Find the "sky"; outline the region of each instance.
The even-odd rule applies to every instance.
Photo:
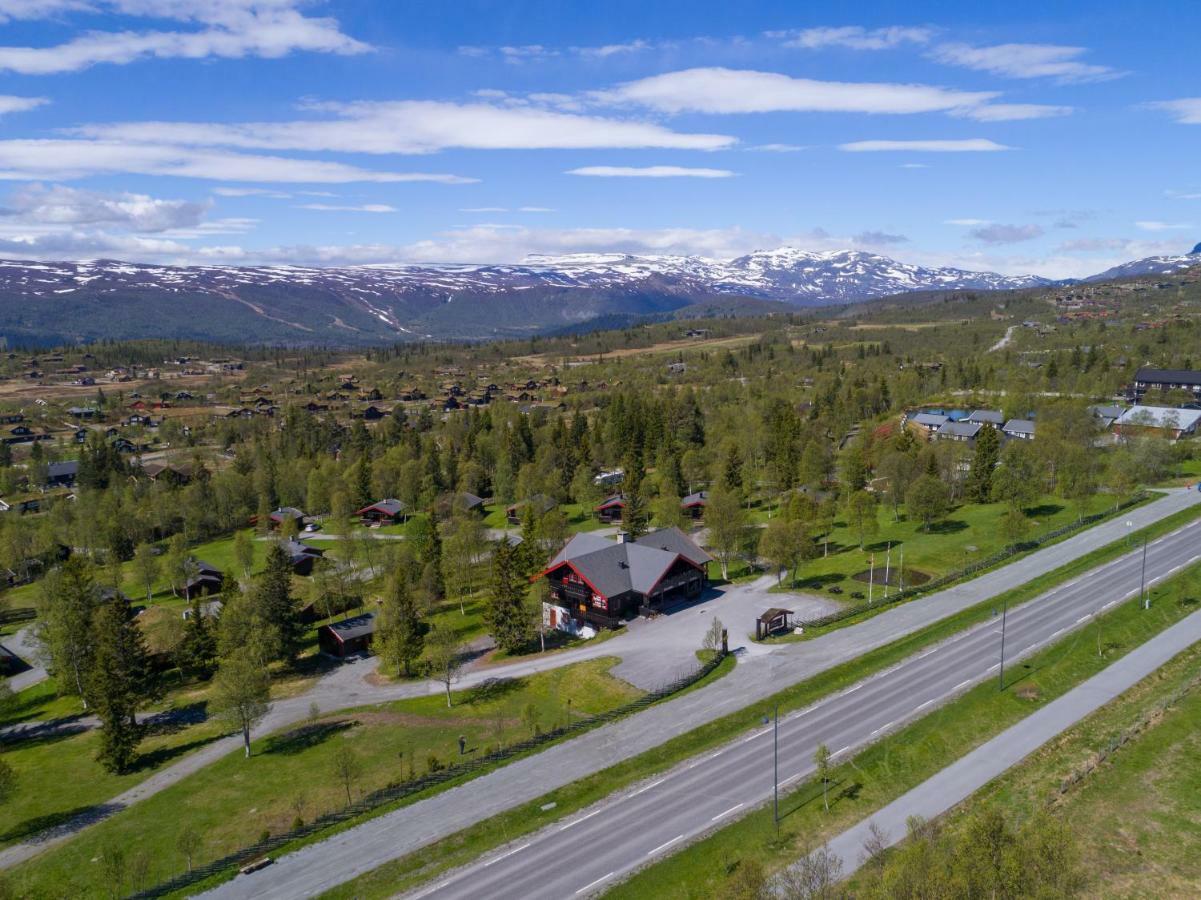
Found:
[[[1086,2],[755,2],[444,0],[0,0],[0,257],[12,259],[108,258],[160,263],[328,265],[423,262],[468,263],[518,262],[528,254],[615,252],[731,257],[784,244],[810,250],[863,250],[914,263],[1057,277],[1084,276],[1144,255],[1185,253],[1201,240],[1201,2]]]

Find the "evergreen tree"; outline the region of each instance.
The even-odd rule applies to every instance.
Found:
[[[136,720],[136,711],[148,698],[148,688],[152,671],[143,636],[133,617],[127,598],[117,592],[100,605],[95,614],[92,629],[94,654],[86,685],[87,695],[92,708],[101,720],[101,744],[97,758],[108,771],[120,774],[128,771],[135,757],[141,730]]]
[[[985,423],[977,437],[974,455],[967,487],[967,495],[970,500],[977,503],[988,503],[992,497],[992,479],[1000,454],[1000,439],[997,430],[990,424]]]
[[[623,470],[623,494],[624,504],[622,512],[622,523],[624,529],[633,539],[647,533],[649,518],[648,502],[643,490],[643,483],[645,476],[640,453],[631,452],[627,457]]]
[[[372,470],[371,461],[367,453],[362,453],[355,467],[354,474],[354,487],[356,495],[356,508],[362,508],[374,502],[372,483]]]
[[[744,488],[743,463],[741,452],[736,444],[730,444],[727,451],[723,467],[721,482],[726,488],[740,494]]]
[[[303,641],[304,627],[299,618],[299,610],[291,592],[292,568],[290,558],[281,543],[274,543],[268,551],[265,569],[253,589],[253,605],[258,616],[273,633],[275,645],[271,658],[291,663],[295,660]]]
[[[405,576],[398,573],[391,581],[385,593],[379,613],[375,639],[376,650],[384,667],[407,677],[413,673],[413,665],[422,655],[425,642],[424,627],[418,607],[414,601]]]
[[[190,604],[190,614],[184,629],[184,634],[176,650],[176,657],[181,670],[188,675],[205,680],[211,677],[216,667],[217,643],[216,636],[202,613],[201,603],[198,597],[192,597]]]
[[[521,648],[529,641],[533,617],[527,602],[528,583],[521,571],[518,549],[513,547],[507,540],[503,539],[496,544],[493,552],[490,594],[484,615],[485,622],[498,646],[505,651],[512,652]]]

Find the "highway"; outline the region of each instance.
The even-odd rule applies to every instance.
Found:
[[[267,900],[313,896],[481,820],[535,799],[578,778],[654,748],[680,734],[1018,586],[1201,499],[1197,492],[1172,491],[1166,497],[976,578],[801,644],[776,645],[771,652],[743,656],[732,673],[712,684],[514,762],[469,783],[376,818],[278,859],[272,866],[221,885],[205,896]],[[711,826],[712,817],[732,818],[762,800],[770,785],[769,769],[763,769],[764,737],[752,737],[711,757],[686,763],[663,779],[603,802],[557,839],[557,825],[519,845],[510,860],[487,859],[438,888],[440,896],[489,895],[494,881],[501,896],[570,896],[600,878],[598,887],[688,839]],[[820,741],[844,753],[932,706],[981,677],[996,660],[994,624],[949,641],[909,662],[903,677],[898,669],[781,722],[782,780],[794,781],[807,772],[813,746]],[[1108,600],[1095,600],[1101,590],[1115,599],[1132,576],[1136,592],[1140,552],[1134,552],[1031,603],[1011,619],[1007,641],[1013,655],[1078,624],[1080,618]],[[1201,549],[1201,526],[1193,523],[1152,544],[1148,554],[1148,573],[1163,574]],[[627,839],[609,817],[627,814],[636,825]],[[558,873],[552,882],[544,873],[538,886],[528,883],[531,871]],[[757,781],[748,774],[747,754],[756,761]],[[610,824],[607,833],[596,829],[592,817]],[[950,655],[960,646],[964,659]]]
[[[413,895],[434,900],[477,898],[568,898],[602,891],[607,884],[771,799],[772,790],[772,729],[769,725],[701,758],[522,840]],[[781,718],[779,726],[780,783],[783,789],[813,773],[816,747],[824,742],[837,762],[864,745],[933,710],[987,677],[996,678],[1000,662],[1000,620],[998,616],[814,705]],[[1142,555],[1139,550],[1008,612],[1005,632],[1007,666],[1075,629],[1086,627],[1094,615],[1139,592]],[[1147,547],[1148,580],[1160,581],[1201,557],[1201,529],[1194,525]]]

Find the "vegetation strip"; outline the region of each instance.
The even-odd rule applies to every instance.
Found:
[[[873,613],[942,589],[1005,563],[1013,559],[1115,516],[1121,512],[1144,503],[1153,495],[1149,492],[1142,491],[1104,511],[1084,517],[1025,542],[1010,545],[987,558],[916,587],[906,589],[872,603],[863,603],[842,608],[830,614],[799,623],[807,630],[829,626],[866,613]]]
[[[638,711],[687,689],[713,673],[726,656],[719,650],[690,674],[616,709],[577,720],[534,736],[527,740],[496,750],[491,753],[403,783],[377,790],[342,810],[325,814],[311,822],[278,835],[274,835],[134,895],[137,899],[163,897],[268,854],[288,844],[314,836],[336,825],[346,823],[391,804],[408,799],[424,791],[473,774],[566,737],[577,734]]]
[[[821,781],[809,778],[781,799],[781,824],[778,838],[770,806],[760,808],[668,858],[643,869],[612,890],[611,897],[690,897],[701,893],[724,894],[749,877],[743,867],[754,870],[754,880],[763,882],[772,870],[787,864],[896,799],[989,739],[1029,715],[1034,704],[1043,706],[1107,667],[1114,659],[1155,636],[1196,609],[1198,600],[1189,594],[1201,567],[1197,564],[1156,588],[1156,601],[1148,611],[1133,599],[1094,619],[1086,631],[1097,631],[1097,643],[1083,630],[1068,635],[1020,662],[1022,676],[998,692],[995,681],[986,680],[952,702],[869,745],[841,765],[828,769],[830,812],[823,810]],[[1185,652],[1196,657],[1197,647]]]
[[[778,705],[781,713],[799,709],[891,666],[903,659],[991,616],[996,606],[1006,600],[1011,608],[1129,551],[1132,542],[1153,539],[1201,517],[1201,505],[1194,505],[1121,539],[1097,549],[1060,568],[862,656],[839,665],[754,704],[677,737],[656,748],[468,828],[385,865],[322,895],[326,898],[384,898],[412,888],[448,870],[467,863],[495,847],[546,826],[629,785],[667,769],[684,760],[726,743],[750,728],[760,727],[762,719]],[[542,809],[553,802],[552,810]]]

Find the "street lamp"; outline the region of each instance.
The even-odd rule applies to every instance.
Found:
[[[1140,584],[1140,598],[1142,598],[1144,609],[1149,609],[1150,601],[1149,592],[1145,592],[1146,582],[1147,537],[1145,534],[1144,536],[1141,571]]]
[[[1004,686],[1004,656],[1007,608],[1007,596],[1003,601],[1002,624],[1000,654],[1000,664],[998,690],[1003,692]]]
[[[774,717],[770,718],[767,716],[763,716],[763,724],[773,723],[773,815],[776,832],[778,838],[779,830],[778,775],[778,738],[779,708],[777,703],[774,708]]]

